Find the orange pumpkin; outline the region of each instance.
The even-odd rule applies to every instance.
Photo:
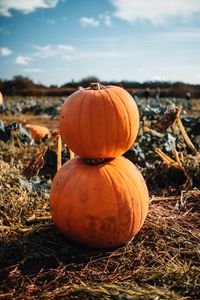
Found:
[[[0,105],[2,105],[4,100],[3,101],[3,96],[1,92],[0,93]]]
[[[145,181],[137,168],[127,159],[123,157],[119,157],[95,166],[87,165],[85,159],[79,157],[75,157],[64,164],[56,174],[52,183],[50,197],[50,205],[52,217],[54,222],[60,231],[70,239],[82,244],[100,248],[115,247],[123,244],[131,240],[138,232],[141,228],[147,215],[148,210],[149,196]]]
[[[113,158],[118,156],[127,151],[133,144],[138,133],[139,125],[139,115],[137,106],[134,100],[129,93],[120,87],[114,86],[102,86],[97,83],[91,85],[91,87],[80,89],[67,98],[61,109],[60,118],[60,133],[65,142],[70,148],[76,154],[86,158]]]
[[[27,124],[23,127],[31,131],[31,133],[32,137],[36,140],[40,140],[46,137],[47,135],[47,138],[50,134],[50,132],[48,128],[44,126],[32,124]]]

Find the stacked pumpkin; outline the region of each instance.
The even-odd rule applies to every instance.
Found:
[[[98,83],[93,83],[89,88],[81,89],[71,95],[64,103],[60,115],[60,133],[65,142],[77,156],[65,163],[56,174],[52,183],[50,198],[50,203],[52,218],[59,230],[70,239],[82,244],[100,248],[114,247],[119,246],[131,240],[141,228],[147,215],[149,198],[146,184],[139,170],[127,159],[119,155],[127,151],[134,143],[139,129],[139,115],[137,106],[130,94],[122,88],[114,86],[103,86]]]

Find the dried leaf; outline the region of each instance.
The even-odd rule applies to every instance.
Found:
[[[34,156],[33,157],[26,168],[24,170],[24,175],[30,180],[34,177],[38,175],[40,170],[44,165],[44,157],[46,152],[48,148],[46,146],[44,150],[43,150],[39,153]]]
[[[176,108],[171,109],[165,114],[160,118],[159,119],[157,123],[156,122],[155,127],[161,130],[165,130],[170,127],[175,123],[178,111],[178,110],[177,106]]]

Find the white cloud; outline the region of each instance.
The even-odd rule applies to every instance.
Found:
[[[38,45],[33,47],[35,51],[31,53],[30,52],[28,56],[21,55],[17,56],[16,59],[15,63],[21,65],[29,65],[30,61],[35,61],[39,59],[47,59],[53,57],[58,57],[62,59],[71,60],[72,58],[72,54],[74,53],[75,49],[73,46],[69,45],[62,44],[56,45],[52,45],[48,44],[50,45],[40,46]],[[41,69],[33,68],[26,68],[22,70],[25,72],[32,72],[37,73],[41,72]]]
[[[31,60],[32,62],[32,58],[28,56],[17,56],[16,60],[16,64],[24,65],[28,65]]]
[[[99,15],[99,19],[101,19],[104,23],[106,26],[110,27],[112,24],[110,14],[109,16],[106,12],[105,14],[101,14]]]
[[[56,56],[68,59],[70,59],[71,55],[75,50],[75,49],[73,46],[64,44],[55,45],[47,44],[49,45],[41,46],[35,46],[36,51],[33,55],[34,57],[43,58],[56,57]]]
[[[112,22],[111,24],[111,19],[109,15],[105,15],[104,18],[104,22],[106,26],[111,26]]]
[[[163,23],[172,17],[189,17],[194,14],[200,12],[200,0],[166,0],[168,1],[160,0],[110,0],[110,1],[116,9],[114,16],[118,17],[129,22],[134,22],[138,20],[147,20],[153,23]]]
[[[10,56],[12,54],[12,50],[10,50],[10,49],[6,47],[2,47],[1,49],[0,47],[0,56]]]
[[[45,70],[38,68],[26,68],[22,70],[23,72],[30,73],[41,73]]]
[[[91,26],[92,27],[98,27],[99,25],[99,20],[93,19],[95,18],[82,17],[81,19],[80,17],[80,22],[83,27]]]
[[[0,15],[6,16],[9,17],[12,15],[10,11],[12,9],[14,9],[23,13],[26,14],[30,13],[34,11],[39,8],[52,8],[56,6],[58,4],[59,0],[28,0],[1,0],[0,3]]]

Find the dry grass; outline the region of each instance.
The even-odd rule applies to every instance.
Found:
[[[181,170],[171,168],[161,162],[156,161],[153,169],[147,168],[143,170],[151,195],[151,200],[149,214],[141,231],[130,243],[116,249],[101,250],[88,248],[72,243],[59,233],[52,222],[49,211],[49,190],[38,193],[26,188],[23,184],[25,178],[23,174],[24,169],[34,154],[39,153],[48,145],[24,146],[17,139],[7,143],[0,142],[0,284],[0,299],[75,299],[86,300],[90,299],[137,300],[191,300],[200,299],[200,266],[199,262],[200,228],[200,214],[199,165],[194,156],[186,155],[182,162],[185,173]],[[52,162],[39,175],[39,179],[51,183],[51,179],[56,170],[56,165]],[[43,115],[32,119],[33,123],[43,120],[52,129],[57,128],[57,120],[43,119]],[[191,179],[197,189],[186,189],[187,177]],[[19,115],[19,121],[24,121],[24,115]],[[10,122],[14,116],[5,116]]]
[[[49,218],[49,199],[47,195],[27,191],[21,184],[23,163],[15,161],[10,165],[1,160],[0,165],[0,228],[1,232],[0,245],[0,262],[1,266],[0,273],[0,299],[115,299],[119,300],[126,299],[200,299],[200,289],[199,255],[200,227],[199,208],[200,190],[195,190],[183,193],[181,197],[167,198],[163,197],[157,198],[152,198],[148,217],[140,233],[128,244],[117,249],[97,250],[79,246],[70,242],[59,233]],[[180,205],[183,201],[184,206]]]

